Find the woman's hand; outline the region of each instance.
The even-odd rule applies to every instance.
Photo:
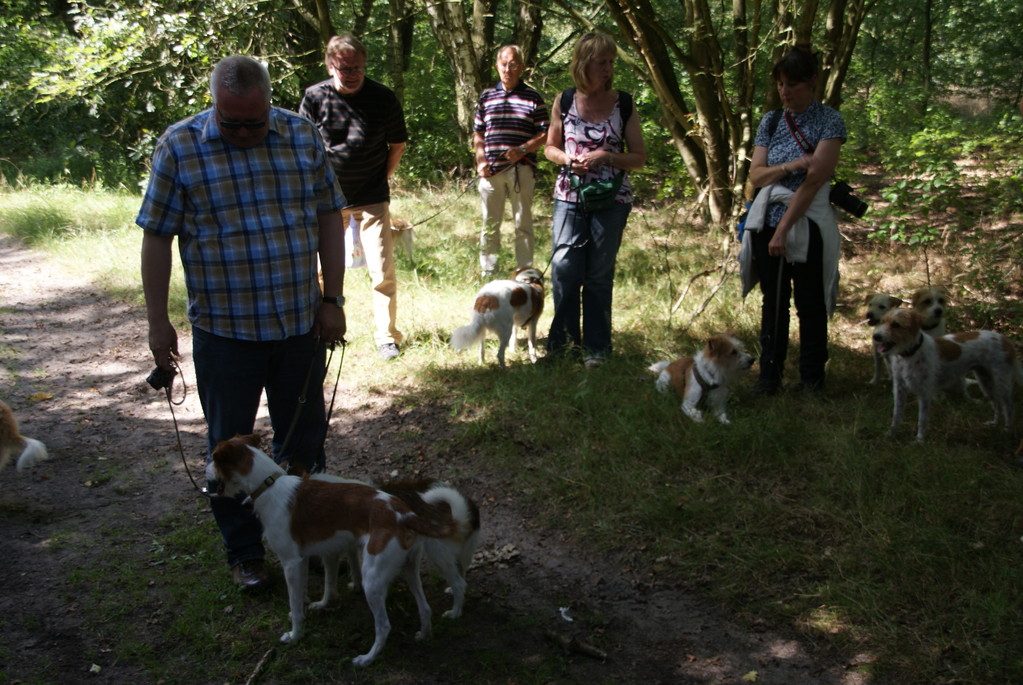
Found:
[[[780,225],[775,231],[769,243],[768,249],[770,256],[785,257],[786,253],[785,247],[787,235],[789,228],[782,228]]]

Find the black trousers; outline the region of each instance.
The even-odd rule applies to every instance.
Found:
[[[827,338],[828,315],[824,291],[823,262],[823,243],[818,225],[810,220],[808,257],[805,263],[790,264],[783,258],[769,256],[768,245],[775,232],[775,226],[766,227],[752,236],[755,263],[763,296],[760,339],[761,347],[760,378],[768,382],[781,382],[783,375],[789,339],[790,298],[794,299],[799,325],[800,354],[799,359],[800,380],[806,386],[817,387],[823,384],[828,357]]]

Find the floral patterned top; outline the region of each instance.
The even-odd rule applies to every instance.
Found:
[[[564,151],[573,157],[592,150],[608,150],[614,153],[624,152],[625,140],[625,123],[622,119],[620,107],[621,101],[620,93],[610,115],[605,121],[597,123],[586,121],[579,116],[574,97],[572,104],[563,121]],[[567,166],[562,166],[555,185],[554,199],[570,202],[578,202],[578,195],[571,185],[571,172]],[[594,171],[580,178],[581,183],[610,179],[621,170],[603,164]],[[633,194],[627,173],[615,199],[616,204],[630,204],[633,200]]]

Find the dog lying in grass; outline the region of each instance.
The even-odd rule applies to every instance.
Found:
[[[656,387],[662,393],[667,392],[668,386],[673,386],[682,399],[681,410],[687,416],[697,422],[703,422],[703,407],[712,412],[721,424],[730,424],[726,411],[726,405],[732,383],[754,363],[754,358],[745,352],[742,343],[732,335],[721,333],[707,339],[703,348],[694,357],[684,357],[671,361],[660,361],[648,368],[657,374]]]

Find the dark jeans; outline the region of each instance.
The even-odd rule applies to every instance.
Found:
[[[208,427],[208,458],[219,441],[253,432],[262,394],[265,389],[273,434],[272,451],[276,461],[295,460],[311,471],[323,470],[325,462],[323,445],[326,431],[326,420],[322,389],[325,359],[325,346],[315,346],[311,333],[278,341],[254,342],[221,337],[193,327],[193,353],[198,393]],[[251,511],[241,506],[241,500],[221,497],[210,500],[212,511],[222,536],[230,566],[264,556],[261,525]],[[306,400],[285,452],[280,453],[304,391]]]
[[[611,317],[614,275],[617,256],[626,222],[631,209],[631,204],[618,204],[603,212],[585,213],[579,204],[555,200],[552,231],[553,253],[551,272],[554,313],[547,345],[548,353],[562,353],[573,347],[581,347],[586,356],[605,356],[611,352]]]
[[[776,229],[771,226],[753,234],[752,241],[757,271],[763,296],[760,339],[762,351],[760,361],[760,378],[769,382],[781,382],[788,347],[790,314],[789,301],[793,296],[799,322],[800,355],[799,368],[801,383],[815,388],[823,383],[827,359],[828,316],[824,290],[823,267],[823,244],[818,225],[810,221],[808,258],[805,263],[790,264],[782,258],[769,256],[768,245]]]

